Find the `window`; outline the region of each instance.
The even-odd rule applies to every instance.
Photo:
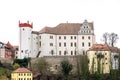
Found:
[[[71,55],[73,55],[73,51],[71,51]]]
[[[16,56],[16,60],[18,57],[19,56]]]
[[[59,39],[61,39],[61,36],[59,36]]]
[[[90,39],[90,36],[88,36],[88,39]]]
[[[24,72],[24,77],[26,75]]]
[[[76,41],[74,44],[74,47],[76,47]]]
[[[82,47],[84,47],[84,42],[82,42]]]
[[[74,36],[74,39],[76,39],[76,36]]]
[[[68,54],[67,53],[67,51],[64,51],[64,55]]]
[[[88,61],[88,65],[90,63],[89,59]]]
[[[53,43],[50,43],[50,46],[53,46]]]
[[[66,39],[66,36],[64,36],[64,39]]]
[[[64,41],[64,47],[66,47],[66,43]]]
[[[97,55],[97,53],[94,54]]]
[[[61,43],[59,43],[59,47],[61,47]]]
[[[59,55],[61,55],[61,51],[59,51]]]
[[[41,39],[41,36],[38,37]]]
[[[82,36],[82,39],[84,39],[84,36]]]
[[[39,43],[39,44],[41,48],[41,40]]]
[[[104,59],[107,60],[107,58]]]
[[[71,46],[72,48],[73,44],[71,41]]]
[[[90,48],[91,45],[89,41],[88,45]]]
[[[54,52],[55,51],[51,50],[51,54],[53,57],[54,53]]]
[[[23,50],[21,50],[21,53],[23,53]]]
[[[73,36],[71,36],[71,39],[73,39]]]
[[[50,36],[50,39],[53,39],[53,36]]]
[[[18,54],[18,52],[15,53]]]
[[[24,32],[24,27],[23,30]]]
[[[104,54],[107,55],[107,53]]]

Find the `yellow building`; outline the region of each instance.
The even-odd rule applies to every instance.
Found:
[[[12,72],[11,75],[11,80],[33,80],[33,75],[31,71],[26,68],[22,67],[23,68],[19,68]]]
[[[96,73],[94,72],[101,73],[109,73],[110,72],[111,64],[111,59],[110,61],[111,57],[111,51],[108,45],[106,44],[94,44],[87,52],[88,59],[89,61],[89,65],[88,63],[90,73]]]

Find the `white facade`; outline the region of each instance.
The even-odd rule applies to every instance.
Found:
[[[31,31],[32,33],[32,27],[30,26],[33,26],[28,23],[30,22],[26,23],[20,23],[19,21],[19,32],[20,30],[19,35],[20,39],[19,37],[20,42],[19,46],[20,44],[19,49],[19,57],[17,58],[21,58],[21,59],[26,57],[30,57],[32,53],[31,52],[31,46],[32,36]]]
[[[111,57],[112,69],[118,69],[119,65],[119,53],[117,52],[111,52]]]
[[[95,39],[93,23],[88,23],[86,20],[82,23],[62,23],[58,25],[57,26],[52,28],[53,27],[46,27],[41,30],[38,32],[34,32],[30,26],[30,25],[26,27],[25,26],[20,27],[20,58],[28,57],[32,57],[35,58],[37,56],[41,57],[44,56],[72,56],[80,54],[86,54],[86,50],[87,50],[95,43]],[[25,51],[28,50],[28,52],[26,55]],[[28,24],[30,23],[25,23]],[[39,56],[38,54],[39,52]]]
[[[74,32],[78,34],[71,34],[65,33],[68,31],[67,30],[66,28],[66,32],[65,31],[65,29],[63,29],[64,31],[63,33],[60,33],[59,31],[63,32],[61,31],[63,30],[60,28],[65,27],[69,27],[69,24],[71,28],[71,24],[72,25],[76,27],[75,25],[79,26],[77,25],[79,24],[73,23],[75,24],[67,23],[66,24],[64,23],[63,25],[61,24],[56,27],[55,27],[51,29],[47,28],[43,29],[43,33],[42,30],[41,31],[42,33],[39,33],[40,40],[41,44],[40,50],[41,52],[41,56],[67,56],[65,55],[70,56],[72,56],[80,54],[86,54],[86,50],[88,50],[92,45],[93,43],[94,45],[95,41],[94,29],[92,29],[88,22],[85,20],[84,24],[83,22],[84,25],[78,27],[80,27],[80,30],[76,30],[79,32]],[[55,32],[57,33],[54,32],[56,28],[58,28],[59,26],[58,32]]]
[[[33,53],[29,56],[35,58],[37,55],[39,51],[39,39],[38,32],[33,32],[32,30],[32,36],[31,49],[31,53]]]

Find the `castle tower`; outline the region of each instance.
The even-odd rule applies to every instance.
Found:
[[[32,22],[31,24],[29,24],[29,20],[27,23],[21,23],[19,20],[19,43],[20,41],[19,46],[19,57],[18,58],[22,59],[26,57],[30,57],[31,53],[31,35],[33,26]]]

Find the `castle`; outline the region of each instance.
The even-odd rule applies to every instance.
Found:
[[[33,58],[47,56],[68,56],[81,55],[85,55],[87,50],[95,43],[96,43],[95,39],[94,28],[93,22],[89,22],[86,20],[82,23],[61,23],[58,25],[54,27],[45,27],[39,31],[32,31],[33,26],[32,22],[30,25],[29,21],[26,23],[21,23],[19,20],[19,43],[20,41],[19,48],[19,53],[18,58],[30,57]]]

